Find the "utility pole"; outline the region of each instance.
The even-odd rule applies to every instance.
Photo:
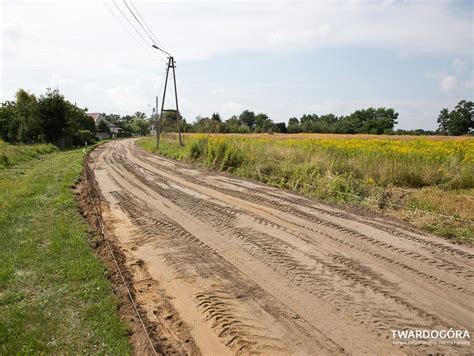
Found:
[[[161,116],[158,115],[158,96],[156,96],[156,100],[155,119],[155,125],[157,144],[157,149],[159,146],[161,130]]]
[[[181,134],[180,123],[180,115],[178,103],[177,87],[176,82],[175,68],[175,64],[174,57],[170,57],[170,61],[172,62],[173,74],[174,85],[175,97],[176,106],[177,122],[177,126],[179,141],[179,145],[182,146],[183,146],[182,138]]]
[[[177,127],[180,146],[183,146],[181,131],[180,124],[180,116],[178,102],[177,88],[176,83],[175,64],[174,57],[170,55],[168,58],[167,68],[166,72],[164,89],[162,98],[162,102],[160,118],[160,123],[163,118],[165,98],[166,94],[169,72],[170,68],[172,68],[173,72],[174,89],[175,95],[176,111],[175,109],[176,115]],[[159,146],[159,134],[157,134],[157,149]],[[155,46],[152,47],[160,49]],[[165,111],[170,111],[169,109]]]
[[[162,102],[160,114],[160,121],[163,116],[164,110],[164,106],[166,91],[168,78],[169,70],[169,61],[168,61],[166,73],[165,80],[164,90],[162,98]],[[157,140],[157,148],[159,148],[159,135],[158,133]]]

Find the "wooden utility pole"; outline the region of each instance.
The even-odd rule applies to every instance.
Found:
[[[172,68],[173,72],[174,88],[175,95],[176,111],[176,116],[177,126],[179,141],[180,146],[183,146],[181,131],[180,126],[180,116],[178,102],[177,88],[176,84],[175,65],[174,57],[169,55],[166,73],[164,89],[163,93],[161,110],[160,117],[160,123],[163,118],[165,98],[166,94],[169,73],[169,69]],[[159,146],[159,134],[157,134],[157,149]],[[168,111],[170,110],[165,110]]]
[[[179,141],[179,145],[182,146],[183,146],[182,138],[181,134],[180,123],[180,115],[178,103],[177,87],[176,83],[175,66],[174,57],[170,57],[171,63],[172,61],[173,75],[174,84],[175,98],[176,106],[177,122],[177,126]]]
[[[156,100],[155,119],[155,125],[157,144],[157,149],[159,146],[161,130],[161,117],[158,113],[158,96],[156,96]]]

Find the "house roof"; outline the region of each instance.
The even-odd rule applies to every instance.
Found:
[[[94,119],[94,121],[98,121],[97,120],[101,114],[99,113],[88,113],[86,114]]]
[[[124,131],[123,130],[120,126],[119,126],[112,124],[110,124],[109,127],[111,129],[116,129]]]

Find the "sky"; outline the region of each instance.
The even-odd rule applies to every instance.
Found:
[[[144,1],[132,0],[74,1],[0,1],[0,80],[0,101],[13,100],[16,91],[21,88],[38,95],[50,88],[58,88],[67,99],[92,112],[131,114],[140,111],[150,114],[158,94],[161,103],[166,56],[151,48],[151,41],[132,16],[125,4],[140,14],[159,45],[173,55],[177,64],[176,72],[180,111],[188,121],[217,112],[225,119],[246,109],[267,113],[274,122],[281,122],[306,113],[346,115],[357,109],[372,107],[392,107],[400,114],[397,129],[436,129],[436,117],[444,106],[451,109],[462,99],[474,100],[474,0],[412,1],[381,0],[283,1]],[[166,99],[165,109],[174,108],[172,85]],[[139,37],[128,21],[135,25],[143,38]]]

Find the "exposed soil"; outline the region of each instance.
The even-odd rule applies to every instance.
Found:
[[[118,300],[118,312],[126,324],[129,330],[129,335],[134,354],[141,355],[152,355],[156,352],[161,355],[198,355],[199,352],[189,333],[189,328],[178,319],[168,317],[176,313],[170,302],[159,289],[158,283],[150,278],[145,272],[141,274],[134,273],[135,267],[143,264],[141,260],[129,262],[118,244],[117,239],[112,230],[105,224],[105,235],[103,237],[99,222],[103,222],[104,210],[108,211],[107,205],[102,203],[101,195],[88,163],[86,160],[84,172],[74,190],[80,206],[80,211],[91,227],[89,234],[89,243],[106,267],[109,279],[112,283],[113,291]],[[137,304],[139,312],[145,327],[145,331],[131,302],[128,290]],[[137,293],[140,297],[149,294],[146,298],[154,302],[151,306],[137,299]],[[120,270],[125,278],[126,286],[124,284],[114,260],[114,256],[118,263]],[[105,238],[108,239],[113,255],[106,243]],[[153,345],[151,348],[149,336]]]
[[[474,256],[472,248],[457,245],[411,228],[399,222],[375,216],[363,216],[268,186],[198,169],[185,164],[149,154],[136,147],[133,140],[108,142],[92,152],[88,164],[102,197],[102,217],[107,227],[107,235],[112,239],[134,294],[157,348],[164,353],[220,355],[233,354],[343,354],[468,353],[473,351],[472,346],[458,345],[435,345],[400,346],[392,344],[392,329],[468,329],[473,325],[474,287]],[[150,352],[144,346],[138,353]]]

